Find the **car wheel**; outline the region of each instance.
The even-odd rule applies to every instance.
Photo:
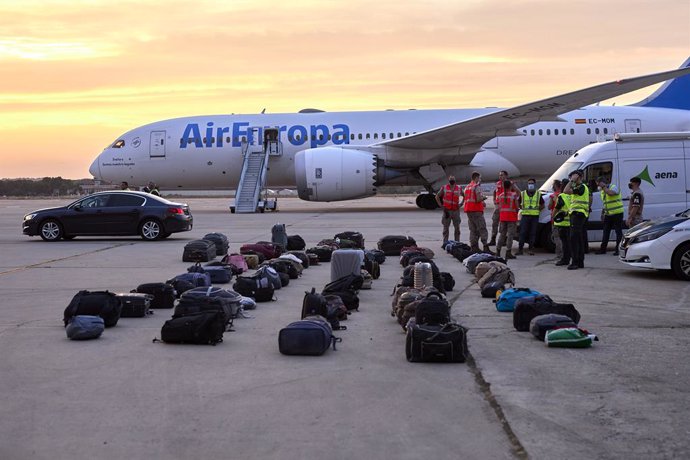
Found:
[[[56,241],[60,240],[63,236],[63,231],[60,223],[52,219],[48,219],[40,224],[39,231],[40,237],[45,241]]]
[[[141,223],[139,232],[142,239],[149,241],[153,241],[158,239],[162,237],[163,231],[161,224],[158,220],[152,219],[146,219]]]
[[[680,246],[674,251],[671,263],[672,270],[677,277],[682,280],[690,281],[690,242],[686,242]]]

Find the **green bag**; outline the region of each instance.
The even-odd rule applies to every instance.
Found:
[[[588,332],[578,328],[560,328],[547,331],[545,338],[545,342],[548,347],[573,348],[586,348],[591,346],[593,341],[599,339],[593,334],[589,334]]]

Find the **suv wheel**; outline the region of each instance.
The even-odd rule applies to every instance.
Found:
[[[148,219],[143,221],[140,227],[140,235],[143,239],[148,241],[152,241],[156,240],[160,238],[163,232],[160,222],[154,219]]]
[[[690,242],[686,242],[678,247],[674,252],[672,257],[671,266],[674,273],[680,280],[690,281]]]
[[[45,241],[57,241],[61,239],[63,235],[62,229],[58,221],[52,219],[48,219],[40,224],[39,231],[40,237]]]

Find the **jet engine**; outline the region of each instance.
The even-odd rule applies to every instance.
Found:
[[[338,147],[323,147],[312,149],[306,149],[295,154],[295,177],[299,196],[302,200],[311,201],[335,201],[362,198],[376,195],[377,173],[377,157],[369,152],[352,149],[345,149]]]

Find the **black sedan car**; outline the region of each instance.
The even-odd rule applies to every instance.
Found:
[[[62,238],[68,240],[78,236],[110,236],[139,235],[145,240],[150,241],[167,238],[172,233],[192,230],[193,218],[187,205],[172,202],[158,196],[136,191],[108,191],[93,194],[80,199],[66,206],[38,210],[26,214],[23,219],[23,234],[30,236],[39,235],[44,241],[56,241]]]

